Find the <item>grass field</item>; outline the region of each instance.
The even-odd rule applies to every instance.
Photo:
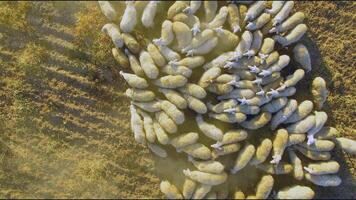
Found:
[[[163,197],[159,190],[159,179],[156,172],[154,159],[148,150],[134,141],[129,124],[129,101],[122,93],[127,87],[117,74],[119,67],[112,60],[110,50],[100,46],[105,39],[95,41],[88,45],[77,37],[79,31],[86,32],[78,27],[77,14],[87,5],[96,21],[85,21],[88,33],[99,33],[104,19],[95,3],[71,2],[34,2],[10,3],[0,2],[0,9],[0,48],[0,198],[154,198]],[[355,19],[356,2],[324,2],[296,2],[296,9],[306,14],[306,23],[309,28],[308,36],[304,38],[311,53],[313,72],[305,79],[309,84],[313,77],[322,76],[326,81],[331,92],[325,109],[329,117],[328,124],[337,128],[343,136],[356,139],[356,87],[355,54],[354,49],[356,28]],[[319,198],[356,198],[356,182],[355,159],[337,150],[333,154],[334,158],[341,163],[341,177],[344,181],[338,188],[318,188],[317,193]],[[298,92],[310,87],[307,83],[298,86]]]

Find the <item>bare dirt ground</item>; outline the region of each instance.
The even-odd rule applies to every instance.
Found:
[[[93,64],[79,58],[84,53],[75,50],[73,32],[75,7],[69,1],[63,6],[57,6],[55,10],[56,15],[47,21],[36,25],[40,37],[35,39],[47,52],[47,60],[40,65],[43,76],[24,80],[10,69],[18,65],[16,61],[16,51],[34,38],[27,38],[20,34],[14,34],[14,30],[0,25],[0,103],[0,198],[154,198],[163,197],[159,190],[159,179],[156,174],[154,159],[148,150],[134,141],[129,124],[129,100],[122,95],[125,85],[120,80],[107,83],[96,83],[88,78],[89,69]],[[354,50],[356,26],[355,21],[356,2],[296,2],[296,9],[305,13],[309,32],[305,39],[312,56],[313,71],[305,82],[309,83],[313,77],[320,76],[326,79],[331,92],[325,109],[329,117],[328,124],[337,128],[343,136],[356,139],[356,89],[355,54]],[[337,150],[333,152],[333,157],[342,164],[341,175],[343,182],[339,187],[317,189],[318,198],[356,198],[355,168],[356,159],[348,156]],[[103,67],[100,72],[109,79],[112,78],[109,71]],[[298,86],[298,92],[310,87],[305,83]],[[33,22],[38,20],[35,16]]]

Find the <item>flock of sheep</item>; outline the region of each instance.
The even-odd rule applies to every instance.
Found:
[[[259,199],[268,198],[271,194],[275,198],[314,198],[314,192],[310,187],[299,185],[284,188],[272,194],[275,178],[282,174],[290,174],[297,180],[304,179],[316,185],[326,187],[339,185],[342,179],[337,175],[340,166],[336,161],[332,161],[330,152],[336,144],[348,153],[356,155],[356,142],[346,138],[337,138],[338,132],[335,128],[324,126],[329,116],[321,109],[329,94],[323,78],[317,77],[312,81],[311,88],[312,100],[298,101],[292,97],[297,91],[295,86],[312,70],[311,60],[307,47],[298,42],[308,30],[303,21],[305,17],[302,12],[293,13],[294,1],[275,1],[271,3],[264,1],[234,1],[223,4],[216,1],[177,1],[170,5],[162,25],[155,23],[156,14],[161,5],[168,2],[148,1],[127,1],[123,15],[119,16],[110,2],[98,1],[102,12],[111,22],[103,26],[102,31],[111,38],[115,46],[112,52],[121,67],[131,71],[120,73],[130,87],[126,90],[126,94],[131,100],[131,127],[136,141],[147,146],[157,156],[165,158],[169,155],[164,146],[171,145],[177,152],[187,154],[190,162],[194,165],[195,169],[184,169],[180,174],[185,177],[183,187],[179,188],[167,180],[161,181],[160,188],[167,198],[179,199],[222,198],[248,199],[255,198]],[[254,166],[264,172],[253,194],[245,195],[238,187],[233,194],[215,192],[213,187],[224,183],[230,174],[238,173],[247,166]],[[161,28],[160,37],[151,39],[146,46],[142,46],[132,34],[138,26],[148,29]],[[271,138],[264,138],[257,147],[249,138],[250,131],[257,130],[263,132],[269,129],[275,132]],[[234,156],[234,167],[228,168],[218,159],[227,155]],[[188,123],[196,123],[197,129],[181,133],[180,128]],[[207,138],[214,144],[208,145],[201,142],[202,138]],[[308,159],[308,163],[302,163],[300,155]],[[291,58],[296,65],[288,68]],[[227,131],[225,127],[233,127]]]

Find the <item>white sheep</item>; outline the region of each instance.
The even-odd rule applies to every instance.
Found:
[[[234,174],[246,166],[250,161],[253,157],[255,153],[255,147],[251,144],[246,144],[239,152],[237,157],[234,163],[234,165],[232,169],[229,171],[233,174]]]
[[[133,31],[137,23],[137,12],[135,7],[135,3],[132,1],[126,1],[126,7],[120,23],[120,29],[125,33],[129,33]]]
[[[186,170],[183,170],[184,175],[191,179],[196,181],[202,184],[213,186],[222,184],[223,183],[227,180],[227,174],[223,172],[224,173],[218,174],[214,174],[198,171],[191,171],[188,169],[184,169]]]
[[[212,139],[216,141],[222,141],[223,137],[223,132],[218,128],[214,125],[210,123],[205,122],[203,119],[202,115],[199,114],[196,116],[196,120],[198,127],[203,134]]]

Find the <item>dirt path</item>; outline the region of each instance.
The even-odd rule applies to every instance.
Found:
[[[9,90],[11,83],[15,84],[16,76],[10,77],[0,74],[0,80],[7,84],[0,84],[0,100],[10,99],[9,103],[0,104],[0,198],[136,198],[140,197],[151,198],[163,197],[159,190],[159,180],[155,174],[153,158],[147,149],[135,142],[130,131],[128,107],[129,102],[122,94],[124,86],[119,82],[113,87],[103,84],[96,84],[88,78],[90,63],[78,58],[84,52],[78,52],[74,47],[73,26],[75,22],[73,15],[74,8],[69,10],[67,6],[57,7],[55,11],[56,15],[48,23],[38,24],[40,37],[37,42],[48,52],[47,62],[42,63],[41,67],[45,74],[42,78],[29,80],[25,88],[17,93]],[[307,80],[319,75],[327,79],[332,94],[328,98],[327,112],[330,117],[329,124],[339,129],[343,135],[356,139],[356,123],[355,118],[356,98],[356,73],[353,68],[355,64],[353,48],[356,27],[353,22],[356,15],[352,13],[356,8],[356,2],[329,2],[303,3],[299,2],[296,9],[305,12],[307,16],[307,24],[310,28],[309,33],[308,46],[312,51],[314,73]],[[335,152],[334,157],[342,164],[341,175],[343,182],[340,187],[319,189],[319,198],[356,198],[355,185],[355,158],[348,158],[340,152]],[[1,46],[0,57],[3,62],[10,60],[15,56],[11,48],[7,46]],[[20,37],[13,37],[14,48],[26,42],[18,40]],[[7,97],[14,93],[15,100]],[[299,89],[309,85],[301,85]]]

